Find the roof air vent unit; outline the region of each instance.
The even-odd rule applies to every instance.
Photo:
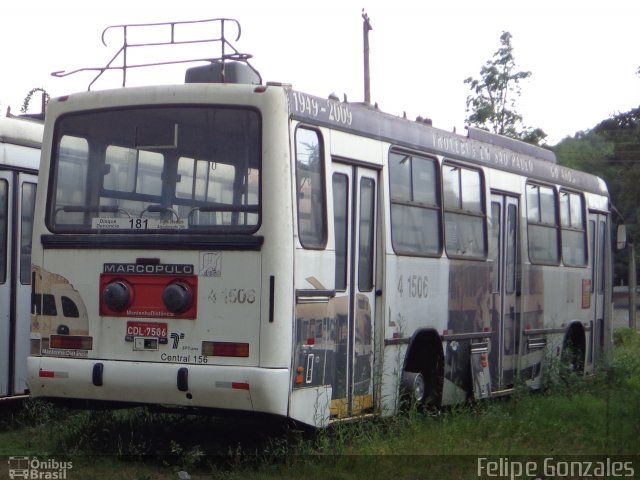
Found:
[[[246,63],[231,61],[215,61],[207,65],[194,67],[187,69],[185,76],[185,83],[225,83],[261,85],[261,77]]]

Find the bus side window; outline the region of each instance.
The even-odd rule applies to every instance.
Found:
[[[370,178],[361,178],[360,183],[360,216],[359,223],[358,270],[358,287],[360,291],[371,291],[373,287],[374,255],[375,204],[375,181]]]
[[[568,192],[560,190],[560,211],[562,234],[562,255],[564,264],[570,266],[585,266],[587,263],[587,248],[586,227],[583,197],[576,193]]]
[[[7,259],[7,245],[8,221],[7,217],[8,213],[8,182],[2,179],[0,182],[0,283],[5,283],[7,271],[6,267]]]
[[[449,164],[443,164],[442,171],[445,230],[445,245],[448,256],[480,259],[486,257],[487,253],[486,245],[484,204],[482,194],[484,190],[483,183],[483,178],[480,171]]]
[[[20,282],[24,285],[30,284],[31,278],[31,251],[32,243],[33,221],[35,205],[36,184],[26,182],[22,185],[21,202],[21,216],[20,261]]]
[[[597,267],[599,272],[598,285],[598,293],[604,294],[605,290],[605,244],[606,238],[607,226],[605,221],[600,221],[598,231],[598,244],[599,248],[598,259],[598,263]]]
[[[492,263],[490,278],[491,284],[491,290],[494,294],[500,292],[501,284],[501,268],[500,243],[502,228],[502,221],[501,214],[502,212],[501,203],[497,202],[491,202],[491,209],[490,236],[491,239],[488,258]]]
[[[339,173],[333,173],[333,197],[334,219],[335,245],[335,289],[341,291],[345,291],[347,286],[347,265],[348,257],[347,253],[348,243],[348,198],[349,192],[347,175]]]
[[[550,187],[528,184],[527,189],[528,251],[531,262],[541,264],[559,264],[560,258],[558,237],[557,206],[555,189]]]
[[[296,133],[296,181],[298,228],[299,239],[303,247],[311,249],[321,249],[325,248],[327,240],[326,213],[323,148],[319,132],[306,128],[297,128]]]
[[[393,151],[389,155],[389,184],[391,208],[391,231],[392,245],[395,252],[402,255],[429,256],[439,256],[441,251],[440,228],[440,211],[438,183],[436,161],[430,158]]]

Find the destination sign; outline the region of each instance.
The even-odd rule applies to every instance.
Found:
[[[151,218],[104,218],[101,217],[92,219],[92,228],[100,230],[186,230],[188,227],[186,221],[182,220],[175,221],[171,220],[163,220]]]

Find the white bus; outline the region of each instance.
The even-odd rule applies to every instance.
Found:
[[[538,389],[547,362],[556,359],[579,371],[590,374],[611,342],[611,282],[610,199],[602,179],[558,165],[550,151],[471,128],[465,136],[381,112],[374,106],[316,97],[277,83],[265,83],[247,64],[223,58],[188,71],[185,84],[83,92],[50,100],[46,119],[33,242],[34,298],[42,303],[34,308],[28,383],[33,396],[92,405],[144,404],[272,414],[315,426],[364,415],[397,413],[405,393],[419,404],[437,406],[507,394],[518,381]],[[64,291],[73,315],[53,316],[45,298]]]
[[[38,169],[43,131],[43,124],[37,121],[8,116],[0,118],[0,400],[22,398],[28,393],[26,368],[29,344],[31,277],[31,263],[30,259],[33,219]]]

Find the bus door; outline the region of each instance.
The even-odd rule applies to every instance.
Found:
[[[520,328],[519,323],[520,318],[519,311],[517,277],[520,271],[518,249],[518,234],[519,203],[517,197],[493,193],[491,197],[491,251],[490,258],[493,262],[491,278],[492,287],[492,327],[493,335],[492,348],[490,353],[491,373],[493,390],[508,388],[514,381],[518,357]]]
[[[31,240],[33,212],[37,178],[33,175],[5,171],[0,173],[0,392],[0,396],[23,394],[26,390],[26,358],[29,352],[31,256]]]
[[[334,163],[332,177],[335,242],[335,310],[337,324],[336,359],[336,379],[332,395],[331,416],[343,417],[357,415],[373,407],[373,334],[376,296],[375,289],[377,190],[377,171],[362,167]]]
[[[590,303],[589,307],[593,313],[591,320],[591,347],[587,363],[598,362],[604,349],[605,335],[605,262],[607,222],[607,217],[600,213],[591,211],[589,214],[589,248],[590,252],[589,259],[589,265],[591,272],[591,276],[589,288],[590,292]],[[588,307],[583,304],[583,308]]]

